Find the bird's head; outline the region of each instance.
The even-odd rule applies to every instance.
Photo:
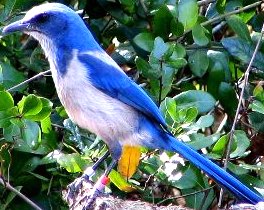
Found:
[[[18,31],[29,34],[39,41],[42,47],[47,55],[49,52],[51,47],[59,48],[60,46],[81,50],[80,48],[84,48],[85,46],[92,45],[94,46],[90,46],[95,48],[96,44],[91,34],[87,28],[83,21],[78,14],[68,7],[62,4],[58,3],[46,3],[41,5],[34,7],[28,11],[24,17],[20,20],[13,23],[3,28],[2,34],[5,35]],[[88,41],[87,45],[83,44]]]

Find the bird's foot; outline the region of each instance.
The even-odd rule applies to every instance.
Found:
[[[95,203],[95,199],[103,193],[106,185],[109,183],[109,179],[107,176],[103,175],[97,181],[93,187],[93,183],[89,180],[89,177],[82,175],[81,177],[76,179],[73,183],[68,186],[66,197],[66,200],[70,207],[70,209],[93,209],[94,203]]]
[[[85,193],[86,195],[85,191],[88,190],[92,189],[92,181],[90,181],[90,179],[93,175],[94,174],[94,170],[90,167],[86,169],[82,176],[74,180],[74,182],[73,182],[67,186],[66,195],[65,194],[65,199],[70,206],[74,203],[75,203],[80,194],[81,194]]]

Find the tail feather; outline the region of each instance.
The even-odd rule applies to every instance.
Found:
[[[201,155],[182,142],[177,140],[172,136],[168,135],[169,137],[169,142],[168,146],[171,146],[170,150],[178,153],[202,170],[210,177],[224,188],[231,192],[237,198],[241,201],[253,204],[257,204],[259,202],[264,200],[261,196],[254,192],[249,188],[246,186],[233,176],[211,161],[207,158]]]

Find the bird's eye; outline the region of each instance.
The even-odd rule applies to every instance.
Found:
[[[47,14],[45,13],[43,13],[41,14],[36,17],[36,22],[39,23],[44,23],[48,21],[50,16]]]

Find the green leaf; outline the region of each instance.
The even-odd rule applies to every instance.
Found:
[[[176,101],[174,99],[170,98],[166,97],[168,98],[165,98],[164,103],[165,103],[166,111],[174,121],[177,121],[178,116],[176,114],[177,109],[176,108]]]
[[[203,176],[201,179],[203,180],[199,182],[195,188],[190,188],[181,190],[182,194],[186,195],[190,195],[185,198],[186,203],[186,207],[187,206],[192,209],[196,209],[202,206],[201,210],[202,209],[211,209],[213,201],[214,201],[215,197],[215,193],[213,189],[210,190],[206,192],[205,193],[203,189],[207,189],[211,186],[207,183],[211,183],[210,182],[206,176]]]
[[[240,38],[234,37],[230,38],[225,38],[221,41],[224,47],[229,53],[244,64],[248,64],[250,61],[252,57],[255,47],[255,45],[244,40]],[[255,59],[253,63],[253,66],[263,71],[264,71],[264,54],[260,51],[258,51],[256,55]]]
[[[134,13],[135,11],[135,1],[134,0],[130,1],[132,0],[120,0],[120,2],[122,5],[125,11],[126,11],[130,13]]]
[[[43,120],[51,114],[52,108],[52,103],[51,101],[47,99],[42,97],[38,97],[39,100],[40,98],[41,104],[41,110],[36,114],[30,115],[32,114],[25,114],[25,118],[30,119],[35,121],[39,121]]]
[[[181,177],[177,180],[171,180],[171,185],[180,189],[183,189],[192,188],[196,186],[198,182],[197,177],[195,171],[191,168],[193,167],[188,167],[185,171],[181,173]]]
[[[219,68],[221,65],[221,68],[224,72],[224,81],[229,82],[231,82],[232,77],[230,69],[230,59],[227,53],[225,52],[210,50],[208,52],[207,50],[207,55],[210,61],[210,68],[214,68],[214,65],[216,65],[215,69],[216,68]]]
[[[113,170],[112,169],[109,175],[109,177],[111,181],[112,182],[121,190],[126,192],[130,192],[135,190],[135,188],[124,179],[117,171]]]
[[[207,86],[209,94],[210,93],[216,98],[218,99],[219,97],[219,87],[221,83],[221,82],[225,81],[225,72],[223,67],[221,63],[221,62],[216,61],[218,62],[210,62],[212,63],[210,68],[209,69],[208,77],[206,81],[207,81]]]
[[[5,140],[12,143],[14,147],[15,150],[24,152],[28,153],[43,154],[43,152],[45,148],[41,150],[36,150],[37,148],[35,147],[39,146],[40,147],[39,143],[40,134],[38,129],[35,128],[38,126],[29,126],[29,128],[26,128],[27,124],[26,122],[24,126],[19,124],[13,124],[10,124],[10,126],[3,129],[4,132],[3,132]],[[22,134],[22,132],[25,138],[26,139],[23,139]],[[33,136],[33,139],[30,139],[31,136]],[[24,122],[23,120],[21,124],[25,123]],[[36,122],[31,122],[34,123]]]
[[[209,59],[208,59],[206,51],[202,50],[198,50],[193,53],[189,55],[188,61],[192,72],[195,76],[200,77],[202,77],[206,72],[208,68],[209,64]]]
[[[217,0],[216,4],[216,8],[217,10],[220,14],[224,13],[226,4],[226,0]]]
[[[25,79],[25,77],[23,73],[19,72],[10,64],[9,64],[7,60],[5,63],[0,62],[0,72],[2,72],[3,82],[3,86],[7,89],[12,87],[24,81]],[[24,89],[25,87],[25,85],[22,86],[18,88],[16,88],[12,91],[19,91]]]
[[[155,36],[159,36],[163,38],[163,39],[167,39],[170,33],[171,33],[170,28],[170,24],[173,17],[170,11],[166,5],[165,4],[161,6],[155,14],[154,16],[153,25],[153,31],[155,35]]]
[[[240,166],[234,164],[230,162],[228,162],[228,166],[227,164],[229,170],[233,173],[237,175],[241,175],[249,173],[248,172],[248,170]],[[240,164],[243,165],[243,164],[244,163]]]
[[[161,76],[161,72],[157,69],[153,69],[148,62],[143,59],[139,57],[138,58],[137,57],[135,61],[136,63],[137,69],[141,72],[144,77],[147,78],[156,80],[157,79]]]
[[[236,130],[234,133],[234,141],[235,141],[237,145],[236,148],[230,155],[231,158],[239,157],[244,156],[246,151],[250,145],[250,141],[246,135],[244,131],[240,130]]]
[[[255,99],[252,103],[251,105],[250,103],[250,109],[251,107],[252,111],[258,112],[262,114],[264,114],[264,103],[256,100]]]
[[[184,27],[182,23],[175,19],[172,19],[171,21],[170,28],[171,26],[171,31],[173,34],[174,35],[178,37],[179,36],[183,35],[184,31]]]
[[[236,111],[238,103],[238,101],[235,90],[234,89],[230,84],[225,82],[221,82],[219,88],[219,99],[221,104],[224,108],[226,112],[232,115],[234,115]],[[231,99],[233,100],[230,100]]]
[[[22,136],[23,140],[27,142],[27,144],[32,150],[36,150],[41,142],[41,131],[38,124],[35,122],[28,120],[24,119],[26,120],[23,120],[24,125],[21,132],[22,132]]]
[[[220,137],[220,134],[218,133],[208,136],[203,135],[205,134],[198,133],[194,133],[189,136],[191,141],[187,143],[189,146],[196,150],[198,150],[209,147],[215,143]]]
[[[183,0],[185,1],[180,1],[178,5],[178,11],[179,15],[178,18],[179,20],[183,25],[185,29],[186,30],[187,30],[193,27],[196,23],[198,19],[198,5],[196,0]]]
[[[12,124],[12,119],[15,119],[18,115],[19,117],[19,113],[17,107],[13,107],[7,110],[1,111],[0,112],[0,128],[4,128],[10,126],[11,122]]]
[[[169,44],[165,43],[161,37],[156,37],[154,41],[154,47],[151,53],[151,56],[159,60],[161,60],[164,55],[169,49]]]
[[[254,97],[258,100],[264,102],[264,91],[262,86],[260,85],[262,84],[259,84],[254,88],[253,93]]]
[[[155,174],[162,164],[163,164],[161,160],[160,161],[160,157],[154,156],[151,157],[147,159],[142,160],[142,164],[139,165],[140,170],[147,174],[152,175],[150,174]]]
[[[174,56],[176,58],[184,58],[186,55],[186,51],[183,45],[179,43],[177,43],[173,45],[174,47],[172,56]]]
[[[195,43],[200,46],[204,46],[208,45],[209,41],[210,41],[208,37],[206,35],[207,31],[208,32],[204,27],[199,24],[196,24],[192,29],[192,35]]]
[[[236,15],[233,15],[227,18],[227,22],[229,26],[230,27],[231,27],[234,32],[242,39],[248,42],[252,42],[249,31],[247,26],[240,17]]]
[[[196,118],[198,114],[198,109],[195,107],[189,107],[186,112],[186,117],[185,115],[184,123],[189,123],[193,122]]]
[[[43,133],[50,133],[50,132],[52,129],[52,125],[50,117],[47,117],[40,121],[41,123],[41,129]]]
[[[222,157],[225,150],[228,139],[228,135],[223,135],[216,143],[212,149],[212,151],[210,152],[214,153],[213,156],[217,156],[217,158],[221,158]],[[235,148],[235,146],[233,143],[231,146],[231,150],[232,152]]]
[[[154,44],[154,38],[153,34],[145,32],[141,33],[139,33],[139,34],[135,36],[133,40],[136,45],[140,48],[148,52],[151,52],[153,48]]]
[[[212,115],[208,114],[208,115],[201,116],[197,121],[195,124],[195,126],[199,128],[200,129],[209,127],[213,124],[214,120],[214,117]]]
[[[231,152],[230,157],[233,158],[244,156],[246,151],[250,145],[250,142],[244,131],[239,130],[235,130],[231,147]],[[218,154],[220,158],[221,157],[226,148],[229,137],[229,135],[223,135],[214,146],[212,150],[212,152]]]
[[[31,94],[27,96],[22,98],[22,100],[18,102],[19,112],[25,116],[35,115],[39,113],[42,109],[42,103],[40,99],[36,96],[32,94]]]
[[[57,154],[57,159],[56,159],[58,164],[62,167],[66,169],[69,173],[75,173],[80,172],[84,170],[86,164],[84,159],[82,159],[81,155],[77,153],[70,154],[66,154],[60,153],[61,154]]]
[[[250,123],[256,131],[260,132],[264,132],[264,114],[263,114],[256,112],[251,112],[253,113],[249,113],[249,119]]]
[[[187,65],[187,61],[183,58],[179,58],[175,59],[169,59],[165,62],[168,64],[169,64],[169,66],[173,68],[178,69],[182,68]]]
[[[3,4],[4,6],[5,7],[0,7],[0,22],[3,22],[10,16],[15,4],[17,0],[3,0],[0,5]]]
[[[0,111],[2,111],[10,108],[14,106],[14,101],[12,96],[9,92],[5,91],[0,91]]]
[[[203,91],[197,90],[188,90],[190,91],[183,92],[174,97],[174,98],[176,101],[176,102],[178,109],[185,109],[191,107],[196,107],[201,115],[201,113],[203,113],[207,112],[213,109],[216,101],[215,100],[209,93]]]

